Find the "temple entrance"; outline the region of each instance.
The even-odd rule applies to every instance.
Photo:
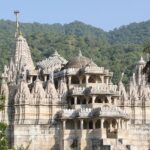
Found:
[[[114,119],[108,119],[104,121],[104,128],[106,128],[106,132],[107,138],[117,138],[118,133],[117,126],[117,121]]]

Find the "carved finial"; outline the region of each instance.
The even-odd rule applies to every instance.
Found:
[[[14,12],[14,13],[16,17],[16,31],[15,36],[16,38],[19,34],[20,33],[19,28],[19,24],[18,17],[20,12],[17,10],[15,11]]]
[[[82,53],[80,49],[78,55],[79,56],[81,57],[82,55]]]

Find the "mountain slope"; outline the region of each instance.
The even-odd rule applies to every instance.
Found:
[[[133,23],[129,25],[121,27],[110,32],[106,32],[101,29],[91,26],[78,21],[76,21],[69,24],[62,25],[60,24],[55,24],[51,25],[47,24],[31,23],[21,23],[21,29],[28,42],[31,49],[32,55],[35,62],[39,61],[48,56],[55,50],[56,50],[63,56],[68,59],[76,55],[80,49],[84,55],[93,59],[99,66],[103,66],[109,69],[114,72],[114,76],[113,81],[117,83],[120,77],[121,72],[125,72],[124,82],[127,82],[132,71],[133,67],[142,54],[143,43],[150,40],[150,21],[139,23]],[[9,57],[13,52],[15,45],[15,40],[14,36],[15,30],[15,23],[11,21],[0,20],[0,52],[1,56],[0,61],[0,71],[2,71],[3,65],[9,61]]]

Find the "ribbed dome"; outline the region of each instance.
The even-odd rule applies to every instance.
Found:
[[[65,68],[79,68],[84,67],[88,65],[93,66],[93,67],[97,66],[92,60],[84,56],[83,57],[81,52],[82,51],[80,51],[78,56],[75,57],[68,61],[68,62],[65,66]]]

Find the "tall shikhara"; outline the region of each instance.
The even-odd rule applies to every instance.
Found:
[[[76,150],[97,150],[101,149],[106,150],[149,150],[150,146],[149,140],[150,138],[150,88],[146,81],[147,77],[142,74],[142,70],[145,65],[145,62],[142,57],[136,66],[129,84],[126,88],[122,82],[123,74],[118,85],[114,85],[111,81],[113,73],[103,67],[99,67],[90,59],[82,55],[80,50],[78,55],[68,61],[59,55],[56,50],[50,57],[34,64],[31,55],[30,49],[26,40],[21,34],[18,18],[19,11],[15,11],[16,17],[16,34],[15,32],[16,47],[14,52],[11,57],[9,65],[4,67],[4,71],[1,76],[2,81],[1,84],[0,92],[5,98],[5,109],[0,115],[0,119],[8,124],[7,132],[8,142],[10,148],[22,145],[25,146],[31,142],[30,149],[33,150],[65,150],[69,149]]]

